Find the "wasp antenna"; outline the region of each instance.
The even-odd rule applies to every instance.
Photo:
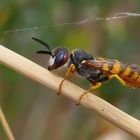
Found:
[[[41,50],[36,52],[38,54],[47,54],[51,55],[52,54],[48,51]]]
[[[34,37],[32,37],[32,39],[40,43],[48,49],[50,51],[39,51],[36,53],[40,52],[38,53],[48,54],[52,56],[53,55],[51,50],[47,42],[46,42]]]

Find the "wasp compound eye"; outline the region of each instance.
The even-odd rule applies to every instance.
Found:
[[[53,53],[53,56],[51,56],[50,61],[50,67],[49,65],[48,70],[50,70],[50,71],[54,69],[58,69],[57,68],[62,66],[63,65],[67,63],[65,62],[67,62],[69,58],[69,54],[68,49],[64,48],[56,48]]]

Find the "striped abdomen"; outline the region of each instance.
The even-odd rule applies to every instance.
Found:
[[[113,74],[117,75],[123,79],[126,83],[127,84],[131,86],[135,86],[134,87],[140,88],[140,66],[135,64],[128,64],[120,62],[117,60],[113,60],[100,58],[96,58],[98,59],[93,61],[88,61],[87,64],[89,66],[93,66],[93,67],[98,69],[104,73],[105,75],[109,75],[108,76]]]

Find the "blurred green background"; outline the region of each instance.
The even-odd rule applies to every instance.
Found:
[[[140,0],[128,0],[124,1],[120,0],[93,0],[67,0],[63,1],[53,0],[26,0],[22,1],[14,0],[0,0],[0,43],[10,49],[28,58],[44,67],[47,67],[48,56],[40,55],[36,55],[35,53],[41,46],[31,39],[32,36],[37,37],[49,43],[52,48],[59,46],[67,47],[71,50],[77,48],[79,48],[91,53],[95,56],[99,56],[112,59],[118,59],[125,62],[135,63],[140,64],[140,31],[139,27],[140,23],[140,17],[131,17],[123,19],[104,21],[106,20],[88,22],[77,25],[69,25],[63,23],[81,21],[88,18],[102,17],[104,18],[109,17],[119,12],[131,12],[140,13]],[[74,102],[62,96],[56,96],[56,94],[48,88],[43,86],[0,64],[0,102],[9,123],[17,140],[103,140],[110,137],[115,140],[115,136],[120,136],[120,140],[131,140],[135,139],[99,116],[98,114],[87,109],[82,106],[77,107]],[[134,89],[127,87],[122,87],[117,80],[113,80],[104,84],[99,90],[95,91],[96,94],[127,113],[138,119],[140,118],[140,94],[138,89]],[[89,84],[87,81],[79,78],[72,77],[70,80],[75,83],[86,89],[88,88]],[[6,140],[7,138],[0,123],[0,140]],[[59,72],[57,70],[57,74],[64,75],[65,71]],[[16,29],[25,29],[22,31],[16,31]],[[29,27],[33,27],[32,31]],[[34,27],[40,27],[37,29]]]

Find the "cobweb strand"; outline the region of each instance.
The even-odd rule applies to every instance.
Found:
[[[139,13],[123,12],[118,12],[120,13],[116,13],[112,16],[104,18],[100,17],[92,18],[93,17],[87,18],[86,18],[83,20],[72,22],[65,22],[61,24],[46,25],[38,26],[30,27],[22,28],[18,28],[10,30],[8,30],[0,32],[0,34],[5,34],[15,32],[20,32],[27,31],[38,30],[46,28],[50,28],[62,26],[69,25],[76,25],[78,26],[88,23],[100,21],[106,21],[119,20],[132,17],[140,17],[140,14]]]

